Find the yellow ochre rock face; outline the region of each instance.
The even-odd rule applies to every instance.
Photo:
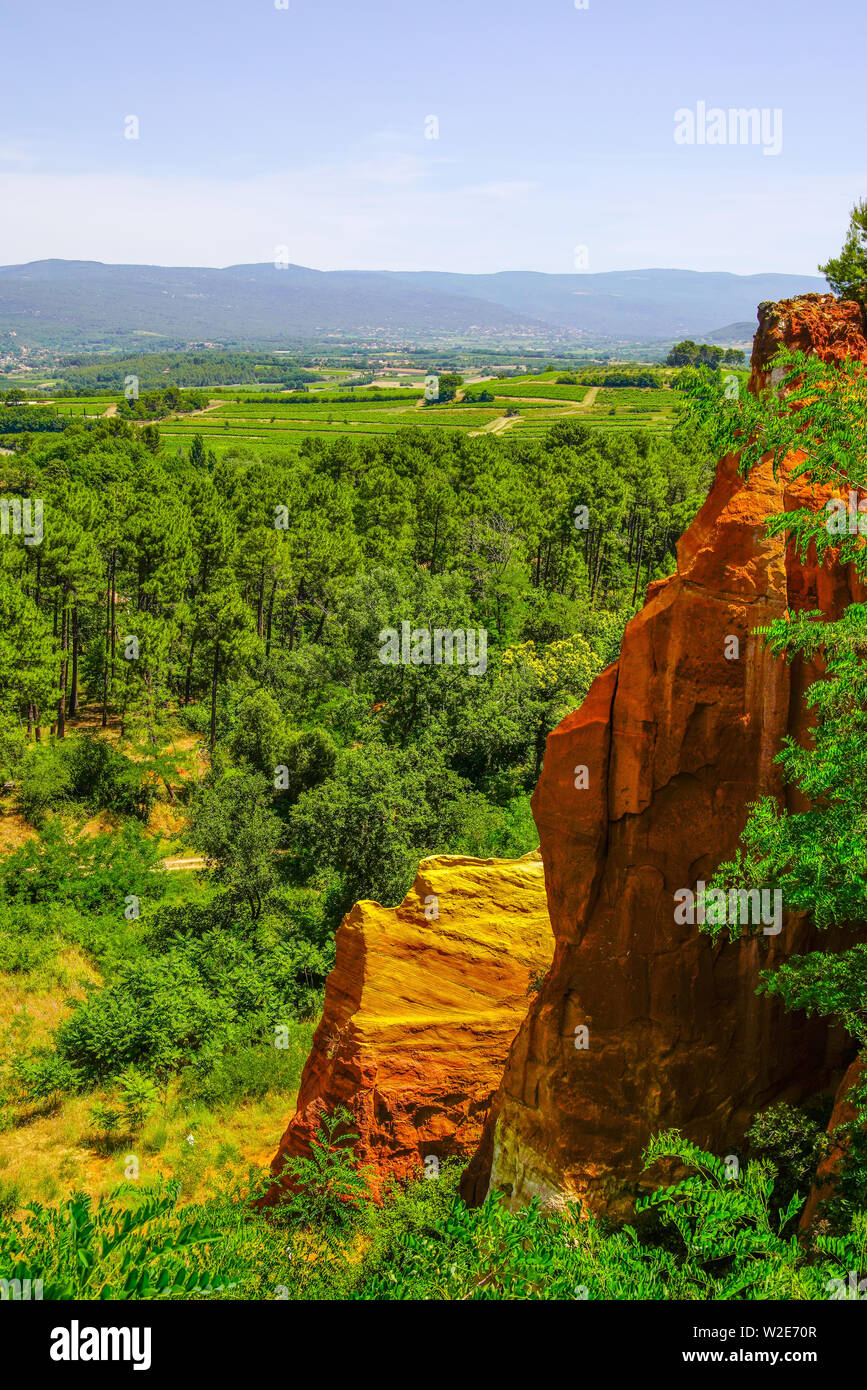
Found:
[[[498,1086],[510,1047],[529,1006],[528,985],[547,971],[554,945],[547,909],[543,867],[538,851],[515,860],[481,860],[457,856],[438,856],[423,860],[410,893],[396,909],[365,900],[352,907],[336,934],[336,963],[327,980],[323,1015],[301,1081],[297,1110],[282,1139],[272,1169],[278,1181],[287,1157],[306,1155],[322,1116],[341,1104],[351,1110],[360,1137],[355,1153],[380,1178],[421,1173],[425,1159],[470,1154],[478,1141],[493,1091]],[[279,1180],[269,1197],[276,1199]]]

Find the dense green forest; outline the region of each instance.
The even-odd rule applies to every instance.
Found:
[[[60,357],[55,370],[65,392],[72,395],[93,392],[121,392],[129,374],[138,377],[142,390],[156,390],[167,385],[196,388],[218,386],[226,382],[252,385],[263,382],[295,387],[321,380],[321,374],[300,365],[296,359],[284,355],[258,354],[207,349],[178,352],[152,352],[136,354],[106,354],[85,353]]]
[[[828,1298],[828,1283],[867,1263],[860,1169],[842,1189],[834,1221],[803,1247],[794,1236],[798,1210],[824,1145],[827,1115],[778,1106],[752,1124],[749,1165],[734,1188],[717,1159],[660,1135],[647,1159],[675,1153],[695,1175],[641,1204],[634,1227],[613,1233],[593,1221],[461,1204],[451,1170],[370,1201],[353,1158],[346,1115],[327,1118],[312,1156],[298,1168],[306,1195],[268,1214],[250,1207],[264,1174],[238,1176],[225,1143],[203,1176],[205,1137],[241,1107],[297,1088],[342,914],[360,897],[399,902],[425,853],[521,854],[538,843],[528,806],[549,730],[583,698],[594,676],[616,657],[624,625],[652,579],[673,571],[675,543],[706,495],[719,442],[712,410],[666,438],[640,430],[610,434],[564,419],[534,442],[408,428],[376,441],[307,439],[294,456],[231,448],[217,459],[197,441],[184,453],[118,415],[35,436],[5,460],[1,494],[8,523],[0,549],[0,779],[4,820],[27,829],[0,859],[0,973],[24,992],[66,995],[59,1021],[6,1023],[1,1085],[6,1134],[54,1114],[79,1125],[74,1141],[122,1165],[128,1149],[166,1155],[174,1132],[188,1136],[161,1182],[92,1191],[73,1161],[36,1190],[24,1164],[0,1166],[0,1250],[20,1278],[43,1278],[48,1297],[509,1298]],[[382,661],[383,631],[485,632],[484,664]],[[843,978],[804,974],[772,984],[792,1006],[857,1017],[864,996],[859,955]],[[198,873],[165,873],[165,860],[182,852],[200,856]],[[723,391],[710,373],[704,402]]]
[[[3,770],[28,795],[33,779],[49,781],[64,754],[58,742],[83,705],[99,709],[102,727],[116,714],[124,737],[144,746],[156,769],[170,718],[206,735],[213,756],[212,781],[239,769],[272,783],[276,764],[290,762],[293,786],[270,800],[297,837],[318,806],[361,793],[366,783],[412,781],[414,809],[398,876],[345,863],[342,850],[330,866],[350,889],[396,896],[420,851],[457,840],[491,848],[525,841],[527,794],[536,780],[546,733],[617,652],[622,625],[651,578],[672,568],[675,541],[703,497],[710,475],[706,456],[637,431],[621,438],[597,434],[576,421],[556,424],[538,445],[514,447],[489,439],[407,430],[377,443],[307,441],[296,458],[263,459],[242,451],[208,459],[195,440],[188,456],[154,452],[154,438],[115,418],[72,427],[9,461],[5,494],[41,499],[44,543],[10,537],[2,552],[5,613],[17,615],[5,638]],[[402,624],[487,631],[487,678],[460,667],[387,666],[378,661],[380,629]],[[302,860],[301,840],[289,836],[293,862]]]

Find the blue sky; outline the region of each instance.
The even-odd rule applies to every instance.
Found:
[[[0,264],[54,257],[212,266],[272,259],[283,246],[293,262],[320,268],[573,271],[577,264],[594,271],[650,266],[809,273],[840,246],[851,204],[867,194],[864,0],[733,0],[715,7],[692,0],[590,0],[586,10],[569,0],[364,0],[289,0],[285,10],[270,0],[141,0],[138,4],[42,2],[8,8],[3,24],[4,79],[0,92]],[[782,150],[768,157],[759,145],[676,144],[675,111],[709,107],[781,110]],[[124,138],[126,117],[138,117],[139,139]]]

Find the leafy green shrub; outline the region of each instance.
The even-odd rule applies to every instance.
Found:
[[[143,1075],[133,1068],[128,1068],[118,1079],[120,1105],[128,1132],[134,1134],[140,1129],[156,1107],[158,1100],[158,1091],[151,1078]]]
[[[773,1175],[769,1165],[751,1164],[737,1181],[729,1181],[723,1163],[673,1135],[661,1135],[647,1151],[648,1165],[665,1155],[695,1169],[693,1176],[646,1199],[642,1206],[656,1208],[670,1223],[676,1239],[673,1249],[644,1241],[634,1226],[608,1233],[594,1218],[584,1219],[576,1208],[544,1214],[535,1201],[514,1211],[495,1193],[478,1209],[466,1209],[457,1193],[461,1164],[444,1162],[435,1181],[423,1178],[387,1192],[381,1205],[361,1201],[347,1230],[317,1241],[316,1258],[294,1259],[284,1277],[292,1298],[497,1300],[527,1299],[650,1300],[781,1298],[828,1299],[831,1280],[861,1266],[867,1222],[840,1241],[825,1240],[811,1264],[796,1240],[782,1238],[767,1206]]]
[[[693,1175],[671,1186],[663,1187],[637,1203],[638,1211],[654,1210],[681,1237],[685,1260],[716,1299],[819,1296],[816,1270],[806,1267],[804,1254],[795,1236],[785,1240],[781,1232],[802,1207],[804,1198],[796,1192],[782,1211],[771,1212],[775,1174],[774,1166],[767,1161],[750,1162],[735,1178],[723,1160],[707,1153],[672,1131],[655,1137],[644,1156],[647,1168],[661,1159],[674,1160],[694,1170]]]
[[[797,1191],[805,1199],[814,1180],[817,1165],[829,1146],[826,1131],[828,1108],[811,1114],[805,1109],[781,1102],[772,1106],[755,1117],[746,1135],[750,1153],[759,1159],[768,1158],[777,1172],[772,1197],[773,1204],[785,1209]]]
[[[56,954],[57,944],[47,920],[54,915],[48,911],[5,904],[0,904],[0,973],[34,976]]]
[[[137,1133],[155,1108],[159,1099],[157,1089],[152,1080],[130,1067],[119,1076],[117,1096],[92,1103],[89,1113],[91,1128],[110,1140],[115,1136],[131,1137]]]
[[[337,1106],[331,1115],[324,1115],[315,1135],[311,1141],[309,1157],[290,1158],[286,1161],[282,1176],[294,1190],[284,1195],[277,1209],[280,1218],[293,1228],[310,1228],[326,1233],[347,1225],[359,1204],[370,1198],[366,1173],[356,1163],[353,1146],[359,1135],[351,1127],[354,1123],[353,1116],[345,1106]]]
[[[858,1218],[858,1214],[867,1212],[867,1070],[862,1069],[860,1076],[848,1098],[855,1109],[855,1117],[853,1121],[836,1126],[828,1142],[843,1151],[831,1196],[820,1204],[819,1216],[838,1232],[847,1232]]]
[[[225,1050],[218,1058],[194,1059],[183,1072],[183,1095],[194,1102],[203,1104],[210,1109],[232,1106],[250,1098],[263,1098],[270,1093],[279,1093],[288,1096],[297,1091],[302,1071],[311,1049],[314,1027],[313,1023],[292,1021],[286,1025],[285,1047],[276,1047],[274,1037]]]
[[[224,1012],[219,1001],[209,996],[191,963],[180,956],[149,962],[132,962],[109,988],[92,993],[56,1031],[56,1046],[61,1056],[75,1066],[91,1084],[107,1081],[131,1065],[156,1075],[166,1076],[179,1065],[186,1052],[194,1049],[215,1031]]]
[[[164,852],[159,840],[146,835],[141,827],[128,821],[116,832],[88,835],[80,828],[66,830],[58,819],[45,823],[40,839],[29,840],[13,853],[0,857],[0,897],[8,903],[51,905],[69,904],[84,912],[109,908],[122,920],[126,895],[133,894],[143,899],[157,900],[166,889],[165,877],[156,872]]]
[[[42,1048],[16,1059],[13,1071],[17,1093],[25,1100],[33,1102],[50,1099],[63,1093],[73,1093],[82,1087],[82,1074],[70,1061],[53,1050]]]
[[[102,1083],[132,1067],[159,1080],[194,1062],[203,1074],[234,1044],[248,1045],[253,1036],[266,1037],[273,1043],[275,1024],[309,1009],[320,998],[312,972],[323,970],[323,960],[309,943],[275,938],[269,930],[249,939],[217,929],[179,943],[157,959],[139,959],[120,966],[113,984],[92,994],[56,1029],[56,1050],[91,1084]]]
[[[133,761],[103,739],[87,736],[72,739],[63,746],[63,754],[70,773],[70,798],[83,802],[95,810],[107,810],[119,814],[136,816],[142,820],[146,819],[156,797],[156,785],[152,779],[143,777],[141,771]]]
[[[268,691],[260,689],[246,698],[239,708],[236,724],[228,740],[228,748],[233,758],[249,763],[255,770],[263,774],[285,802],[293,803],[303,791],[323,783],[333,772],[337,759],[337,748],[327,731],[318,727],[305,731],[293,730],[288,726],[276,701]]]
[[[69,798],[71,790],[71,773],[67,762],[56,744],[34,744],[23,759],[18,797],[20,809],[27,820],[37,827],[42,825],[47,811],[57,809]]]
[[[200,1206],[176,1211],[176,1188],[134,1194],[131,1212],[116,1205],[116,1196],[95,1208],[79,1195],[55,1210],[32,1206],[21,1220],[0,1227],[0,1258],[13,1277],[45,1279],[45,1298],[189,1296],[210,1289],[213,1297],[377,1300],[608,1300],[827,1299],[848,1282],[849,1272],[867,1270],[867,1215],[860,1213],[842,1236],[820,1236],[810,1258],[795,1239],[784,1240],[769,1213],[770,1164],[753,1164],[732,1182],[723,1163],[673,1135],[662,1136],[648,1149],[647,1161],[672,1157],[693,1170],[693,1175],[646,1200],[670,1221],[676,1244],[670,1250],[644,1242],[634,1226],[611,1232],[572,1208],[544,1214],[535,1201],[514,1211],[494,1193],[477,1209],[468,1209],[457,1195],[462,1163],[443,1161],[436,1179],[421,1178],[387,1188],[375,1204],[359,1186],[349,1144],[340,1142],[341,1117],[334,1116],[320,1129],[318,1157],[308,1172],[308,1190],[315,1193],[316,1215],[301,1195],[288,1206],[261,1213],[249,1208],[250,1191],[236,1184]],[[207,1256],[209,1273],[196,1272],[197,1249]],[[255,1193],[267,1175],[250,1174]]]
[[[182,706],[178,711],[178,718],[181,723],[192,732],[205,736],[209,734],[210,724],[210,711],[207,705],[199,701]]]
[[[18,1183],[0,1178],[0,1218],[8,1218],[22,1202],[22,1194]]]
[[[42,826],[47,810],[57,810],[69,802],[80,802],[94,810],[105,810],[146,820],[156,795],[156,786],[132,760],[102,738],[81,735],[53,743],[32,745],[22,761],[19,803],[23,813],[35,826]]]
[[[215,866],[211,871],[214,881],[225,885],[236,899],[247,899],[253,919],[258,918],[262,910],[263,901],[275,883],[273,855],[282,835],[282,826],[269,804],[269,787],[261,773],[234,770],[202,786],[193,803],[191,837],[195,848]]]
[[[238,708],[236,723],[228,739],[229,750],[236,761],[246,761],[256,770],[273,782],[275,766],[281,761],[279,754],[283,735],[284,719],[279,706],[273,696],[265,689],[258,689],[248,696]]]
[[[337,748],[327,731],[319,728],[295,732],[287,737],[281,751],[280,764],[285,770],[283,777],[285,784],[277,787],[284,799],[290,803],[296,801],[300,794],[325,782],[334,773],[338,755]]]
[[[110,1140],[121,1132],[123,1119],[122,1111],[110,1102],[95,1101],[91,1106],[89,1112],[89,1124],[91,1129],[98,1132],[105,1138]]]
[[[54,1208],[31,1202],[20,1219],[6,1221],[0,1231],[0,1265],[11,1279],[42,1281],[42,1297],[48,1300],[186,1298],[225,1287],[225,1282],[201,1267],[194,1255],[200,1246],[209,1251],[223,1237],[207,1222],[176,1213],[178,1188],[172,1185],[142,1195],[131,1208],[117,1204],[118,1192],[95,1204],[89,1196],[79,1193]]]
[[[500,821],[499,830],[507,836],[511,827],[502,825],[501,817],[469,783],[445,764],[442,749],[432,743],[398,754],[376,742],[343,753],[334,778],[301,795],[289,815],[289,838],[293,848],[295,870],[302,876],[339,874],[342,889],[334,895],[333,909],[341,915],[356,901],[370,897],[384,903],[400,902],[411,884],[420,858],[434,852],[469,852],[468,841],[482,842],[491,820]]]
[[[4,783],[17,777],[26,757],[28,749],[27,739],[23,727],[0,717],[0,793]]]

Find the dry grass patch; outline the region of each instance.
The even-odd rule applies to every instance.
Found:
[[[0,1133],[0,1198],[5,1194],[6,1209],[20,1211],[29,1201],[59,1202],[78,1189],[98,1198],[127,1183],[131,1189],[163,1178],[180,1182],[182,1204],[197,1201],[222,1193],[234,1181],[247,1180],[251,1167],[263,1174],[273,1158],[287,1121],[295,1106],[295,1094],[276,1094],[229,1109],[210,1112],[194,1107],[184,1114],[176,1101],[170,1101],[167,1114],[157,1111],[136,1136],[120,1136],[107,1144],[91,1128],[89,1111],[95,1100],[106,1098],[102,1091],[86,1096],[66,1098],[50,1113],[35,1114],[25,1123]],[[129,1178],[131,1156],[138,1162],[138,1178]]]

